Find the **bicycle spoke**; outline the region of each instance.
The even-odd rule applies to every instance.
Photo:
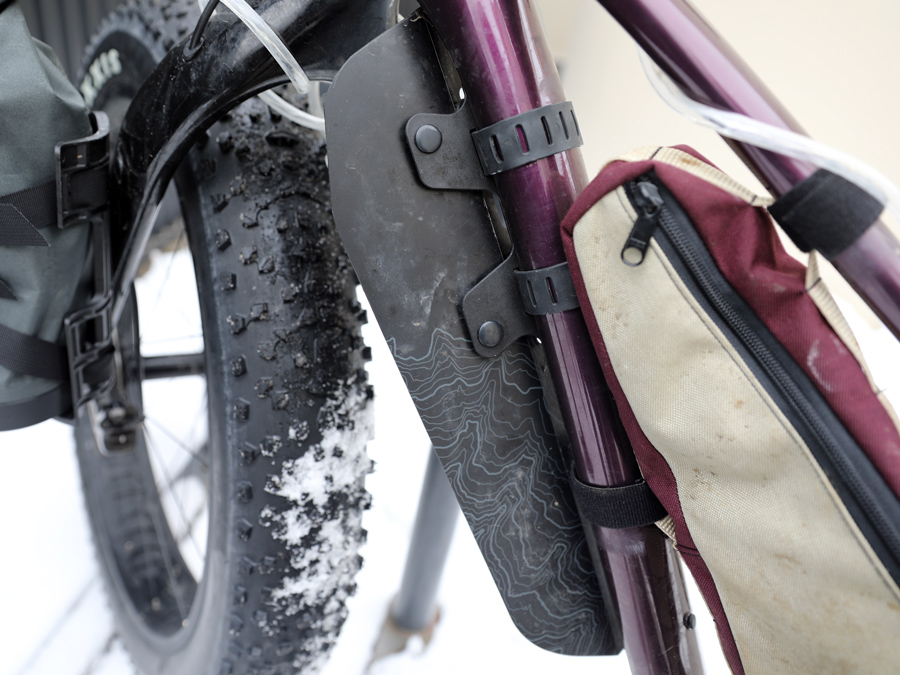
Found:
[[[152,424],[162,433],[189,455],[195,461],[206,470],[209,468],[207,462],[185,443],[178,438],[157,420],[147,415],[144,420]],[[198,413],[198,418],[201,416]]]
[[[175,245],[169,256],[166,269],[162,281],[159,286],[156,297],[150,310],[150,317],[153,318],[159,306],[175,263],[177,253],[183,240],[186,236],[186,232],[182,228]]]
[[[198,522],[201,517],[208,509],[208,504],[203,504],[194,510],[190,517],[190,531],[192,532],[194,527]],[[188,533],[186,532],[175,541],[179,546],[183,544],[188,537]]]
[[[154,521],[154,533],[162,551],[163,562],[182,621],[188,616],[189,607],[187,607],[182,593],[181,585],[178,580],[172,565],[172,561],[167,553],[168,549],[163,539],[162,533],[166,523],[158,522],[159,517],[166,521],[166,517],[162,509],[162,503],[160,499],[160,509],[151,511]],[[161,459],[149,434],[145,429],[144,438],[147,446],[156,457],[165,473]]]
[[[200,559],[204,559],[204,553],[200,549],[193,537],[191,522],[186,515],[183,504],[176,494],[173,484],[173,480],[169,471],[149,432],[148,431],[145,435],[151,451],[156,458],[166,484],[160,488],[160,496],[164,494],[163,490],[169,494],[174,502],[178,512],[183,522],[187,529],[187,535]]]

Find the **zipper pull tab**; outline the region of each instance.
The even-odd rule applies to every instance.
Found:
[[[659,214],[664,203],[657,186],[649,181],[635,183],[634,200],[640,211],[637,219],[621,252],[621,258],[624,263],[630,266],[639,266],[643,261],[651,238],[658,223]]]

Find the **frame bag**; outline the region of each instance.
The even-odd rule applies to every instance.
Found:
[[[797,242],[804,243],[794,226],[804,212],[826,221],[840,215],[854,221],[847,227],[862,231],[880,214],[880,205],[841,178],[821,172],[774,203],[754,195],[687,148],[647,148],[610,162],[579,198],[561,227],[569,263],[592,339],[644,477],[670,516],[657,523],[669,535],[695,578],[712,613],[726,657],[734,673],[881,673],[894,671],[900,663],[900,443],[896,416],[873,384],[851,332],[819,276],[814,252],[807,267],[788,255],[780,243],[767,205]],[[846,230],[826,224],[811,231],[827,233],[814,245],[833,254],[847,243],[828,246]]]
[[[68,361],[63,331],[64,317],[73,309],[88,304],[91,288],[91,227],[81,220],[64,224],[57,204],[65,201],[64,189],[58,199],[57,178],[59,166],[55,145],[92,134],[91,120],[80,95],[64,76],[51,49],[31,37],[18,3],[0,3],[0,196],[0,431],[22,427],[72,411]],[[105,174],[93,176],[94,193],[105,192]]]

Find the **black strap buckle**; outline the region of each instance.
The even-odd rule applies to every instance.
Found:
[[[109,215],[108,182],[109,160],[109,122],[104,112],[91,113],[91,120],[95,133],[86,138],[59,144],[56,149],[58,161],[57,176],[58,226],[64,228],[80,224],[91,224],[94,262],[94,295],[87,306],[68,315],[65,320],[65,332],[74,411],[85,403],[109,391],[115,382],[114,351],[112,336],[112,272]]]

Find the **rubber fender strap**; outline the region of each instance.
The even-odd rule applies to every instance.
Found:
[[[838,256],[856,241],[879,217],[884,207],[880,202],[855,184],[825,169],[820,169],[809,177],[792,188],[769,207],[769,212],[800,249],[805,252],[815,249],[830,260]]]
[[[526,313],[532,315],[542,315],[553,314],[578,308],[579,302],[568,264],[561,263],[554,266],[529,271],[515,270],[515,274],[523,301],[523,306]]]
[[[522,166],[584,145],[572,103],[566,102],[545,106],[505,119],[472,133],[472,137],[485,175],[490,176]]]
[[[56,181],[55,180],[34,186],[0,197],[0,228],[6,229],[5,218],[14,218],[16,214],[22,217],[36,229],[41,229],[57,224],[57,202]]]
[[[584,483],[575,476],[574,472],[570,472],[570,483],[577,503],[582,516],[592,524],[602,527],[614,529],[634,528],[653,524],[666,516],[667,512],[643,479],[631,485],[612,487],[600,487]]]
[[[0,365],[14,372],[50,380],[64,382],[69,380],[68,356],[65,345],[59,345],[24,334],[0,324]]]

